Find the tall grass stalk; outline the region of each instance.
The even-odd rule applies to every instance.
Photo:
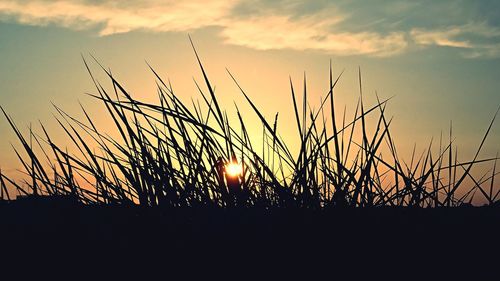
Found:
[[[438,155],[432,153],[432,141],[420,158],[413,153],[409,164],[400,160],[390,128],[392,119],[386,117],[386,107],[389,99],[379,100],[372,106],[366,105],[362,91],[362,77],[359,69],[359,97],[353,119],[348,121],[345,110],[339,119],[334,91],[343,73],[334,78],[330,62],[329,88],[316,111],[308,107],[307,82],[305,75],[303,80],[302,109],[298,104],[296,88],[290,78],[291,101],[299,140],[298,154],[292,155],[292,150],[278,133],[278,113],[270,123],[228,69],[227,72],[262,124],[263,143],[262,151],[253,143],[242,114],[236,105],[237,125],[231,124],[226,112],[222,107],[197,52],[192,46],[202,74],[204,85],[196,84],[202,100],[188,105],[179,100],[170,84],[165,82],[152,67],[148,65],[157,80],[158,103],[150,103],[134,99],[114,76],[94,59],[111,83],[112,89],[106,89],[96,80],[85,58],[84,63],[97,90],[92,96],[103,104],[121,139],[112,138],[105,132],[98,130],[94,118],[82,107],[85,120],[78,120],[55,105],[56,120],[71,143],[76,145],[77,153],[71,153],[54,142],[44,125],[40,124],[43,136],[34,135],[30,126],[29,137],[25,137],[3,108],[2,112],[21,144],[26,156],[14,148],[26,175],[32,179],[21,185],[0,172],[1,198],[10,200],[6,185],[12,185],[21,196],[68,196],[85,204],[132,204],[175,207],[192,206],[241,207],[298,207],[303,208],[396,206],[429,207],[457,206],[470,203],[476,195],[489,204],[498,203],[500,191],[495,186],[497,157],[480,160],[479,155],[498,112],[489,125],[472,160],[462,163],[454,156],[451,125],[449,144],[443,145],[441,136]],[[493,162],[492,170],[480,178],[472,176],[472,167],[482,162]],[[227,163],[240,163],[244,169],[240,175],[230,175],[226,170]],[[368,127],[367,117],[376,120],[373,131]],[[355,130],[361,130],[361,138],[355,139]],[[41,153],[35,153],[34,144]],[[466,186],[468,178],[473,185]],[[384,156],[382,146],[388,151]]]

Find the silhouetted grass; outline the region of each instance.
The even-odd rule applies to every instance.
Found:
[[[166,82],[150,67],[157,80],[158,103],[150,103],[134,99],[111,73],[97,62],[112,84],[112,90],[105,89],[94,77],[85,59],[85,64],[97,91],[93,96],[105,106],[108,116],[121,136],[121,140],[114,139],[105,132],[98,130],[94,118],[82,107],[85,120],[78,120],[55,105],[58,114],[56,120],[78,150],[75,154],[56,144],[41,123],[43,136],[37,136],[30,129],[29,137],[25,137],[8,114],[1,108],[7,120],[21,143],[26,156],[15,150],[28,178],[22,186],[0,172],[2,198],[11,199],[5,184],[13,185],[21,196],[65,196],[86,204],[136,204],[147,206],[191,207],[195,206],[272,208],[279,207],[294,207],[301,208],[399,206],[422,207],[458,206],[471,203],[475,196],[482,196],[489,205],[498,202],[500,190],[494,186],[497,156],[487,159],[479,159],[479,154],[489,133],[498,111],[492,119],[472,160],[462,163],[453,155],[451,127],[449,142],[444,144],[441,137],[438,155],[432,154],[433,142],[419,158],[414,153],[409,164],[399,158],[390,129],[392,119],[386,117],[386,106],[389,99],[379,100],[372,106],[367,106],[363,100],[361,70],[359,74],[360,97],[352,120],[347,120],[344,112],[340,124],[335,103],[334,90],[342,75],[334,78],[330,67],[330,87],[316,110],[308,109],[307,82],[303,81],[302,108],[298,107],[296,88],[290,79],[291,101],[300,142],[298,155],[293,155],[285,140],[278,134],[278,113],[272,123],[265,119],[263,114],[241,87],[232,73],[228,73],[262,124],[263,147],[258,147],[253,143],[242,115],[236,106],[238,124],[231,124],[215,93],[209,78],[193,46],[203,77],[204,85],[197,84],[203,106],[198,103],[187,105],[177,98],[170,84]],[[472,167],[482,162],[493,162],[493,170],[479,179],[471,174]],[[225,164],[235,161],[243,166],[243,174],[233,177],[225,172]],[[373,131],[369,128],[367,118],[376,120]],[[356,129],[362,131],[359,140],[353,136]],[[382,155],[383,145],[389,153]],[[34,144],[42,153],[35,153]],[[475,183],[466,187],[466,181]]]

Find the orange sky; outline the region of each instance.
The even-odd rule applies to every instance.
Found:
[[[496,16],[500,5],[493,1],[484,1],[479,4],[468,1],[374,1],[369,4],[363,1],[340,1],[334,4],[327,1],[249,1],[192,1],[188,3],[157,1],[64,1],[1,1],[0,9],[0,103],[25,132],[28,125],[42,120],[56,136],[60,133],[52,116],[51,101],[80,117],[78,100],[98,116],[102,111],[91,98],[83,94],[96,92],[79,55],[93,53],[139,99],[154,100],[156,96],[154,78],[147,68],[146,59],[162,76],[170,79],[177,94],[186,102],[200,97],[192,80],[203,81],[187,36],[191,34],[218,95],[229,116],[235,118],[234,101],[255,125],[254,132],[260,132],[257,120],[226,72],[226,67],[233,73],[247,93],[270,121],[279,113],[281,135],[292,143],[297,141],[289,87],[289,76],[300,90],[303,76],[307,76],[310,107],[317,107],[321,96],[327,94],[329,59],[333,61],[334,75],[345,72],[336,90],[338,111],[347,108],[347,117],[352,116],[359,94],[356,70],[361,67],[363,78],[363,89],[368,105],[375,102],[375,91],[383,98],[394,96],[388,106],[387,115],[395,117],[392,132],[402,155],[409,157],[416,142],[418,151],[423,151],[432,137],[438,139],[441,131],[447,132],[452,119],[460,158],[465,160],[472,157],[490,120],[500,103],[500,79],[500,23]],[[18,166],[10,144],[18,145],[5,120],[0,120],[0,165],[5,172]],[[500,122],[496,122],[481,156],[493,156],[500,148]],[[108,121],[103,119],[101,125],[105,127]]]

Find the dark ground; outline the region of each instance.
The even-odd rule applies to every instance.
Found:
[[[12,273],[18,277],[26,277],[35,274],[39,276],[64,275],[116,280],[121,276],[137,276],[141,280],[150,280],[152,276],[159,276],[161,280],[179,280],[173,276],[189,277],[202,276],[209,280],[246,278],[282,280],[292,277],[304,280],[350,280],[367,276],[374,280],[388,279],[453,280],[466,278],[473,280],[500,280],[500,207],[474,207],[430,209],[390,208],[310,210],[298,209],[233,209],[229,210],[204,208],[170,209],[111,206],[83,206],[61,203],[21,202],[0,202],[0,266],[3,272]]]

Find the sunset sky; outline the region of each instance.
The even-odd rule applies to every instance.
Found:
[[[339,108],[347,107],[348,116],[352,116],[359,93],[357,71],[361,68],[363,79],[363,92],[369,104],[375,102],[375,91],[383,98],[394,97],[388,105],[387,114],[394,117],[392,131],[398,146],[409,152],[416,141],[418,149],[424,150],[431,138],[439,138],[441,131],[447,132],[452,119],[460,155],[471,158],[500,102],[500,0],[387,1],[236,1],[232,0],[214,1],[108,1],[104,0],[22,1],[0,0],[0,104],[15,120],[22,129],[39,120],[55,128],[53,102],[71,113],[79,114],[79,101],[90,109],[97,103],[84,93],[96,93],[80,57],[93,55],[105,66],[139,99],[152,100],[156,97],[154,78],[144,61],[148,62],[164,77],[170,79],[178,96],[186,102],[199,98],[193,79],[203,81],[187,36],[192,38],[211,79],[216,86],[216,92],[230,115],[235,115],[233,100],[241,107],[247,106],[226,71],[227,67],[259,108],[272,120],[276,112],[280,112],[280,130],[283,136],[296,137],[295,128],[289,120],[293,120],[289,81],[289,75],[299,90],[306,72],[311,107],[318,106],[320,98],[328,92],[328,67],[331,58],[335,76],[345,69],[336,93]],[[0,166],[10,169],[14,160],[10,143],[17,145],[5,119],[0,118]],[[500,148],[500,120],[496,120],[482,156],[493,156]]]

